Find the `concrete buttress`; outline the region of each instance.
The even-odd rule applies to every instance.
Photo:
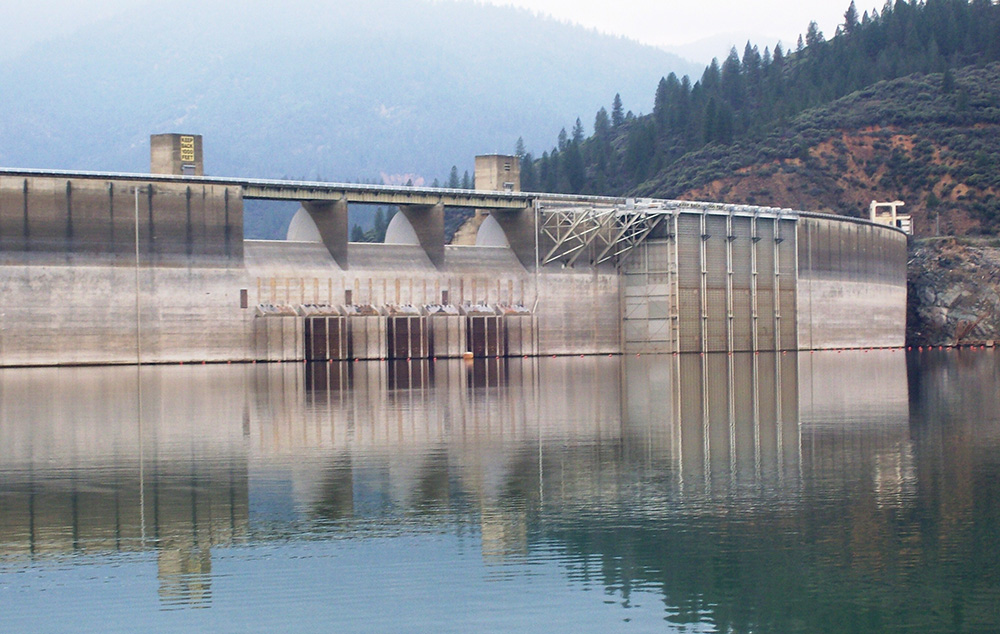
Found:
[[[342,270],[347,270],[349,266],[348,259],[348,205],[345,198],[335,202],[329,203],[304,202],[302,206],[309,214],[316,226],[322,238],[324,244]]]

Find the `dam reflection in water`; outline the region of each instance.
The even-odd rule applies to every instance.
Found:
[[[833,612],[874,623],[896,605],[936,624],[961,613],[996,623],[980,602],[998,598],[996,582],[976,573],[963,532],[994,527],[997,501],[985,503],[974,487],[996,488],[996,461],[977,446],[997,447],[997,362],[989,353],[972,361],[941,355],[909,360],[899,351],[851,353],[667,356],[377,363],[143,368],[139,395],[135,368],[0,370],[0,586],[14,584],[8,573],[65,562],[91,563],[127,553],[155,554],[160,607],[213,606],[213,554],[221,548],[254,548],[293,540],[392,537],[431,531],[477,536],[484,564],[540,559],[559,563],[569,583],[597,583],[626,607],[633,592],[652,592],[661,597],[660,618],[733,630],[827,624]],[[942,591],[943,616],[917,590],[912,574]],[[947,386],[959,378],[977,397],[955,403]],[[963,576],[962,608],[944,587]],[[978,426],[979,446],[969,445],[969,426]],[[1000,553],[995,538],[983,547],[990,556]]]

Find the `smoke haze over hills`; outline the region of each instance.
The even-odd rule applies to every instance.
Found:
[[[270,3],[231,4],[218,1],[178,6],[151,5],[132,8],[34,46],[0,65],[0,81],[6,88],[0,118],[0,165],[128,171],[148,170],[148,134],[181,131],[205,135],[206,170],[212,174],[348,180],[411,175],[427,180],[446,177],[452,164],[469,170],[475,153],[512,151],[518,136],[531,148],[541,146],[579,116],[589,127],[598,108],[608,106],[617,91],[629,109],[649,112],[655,83],[668,72],[689,73],[698,68],[662,51],[515,9],[456,2],[350,2],[327,6],[293,0],[276,12]]]

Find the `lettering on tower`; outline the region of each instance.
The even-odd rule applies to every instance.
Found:
[[[191,163],[195,161],[195,140],[194,136],[182,135],[179,140],[180,152],[180,161]]]

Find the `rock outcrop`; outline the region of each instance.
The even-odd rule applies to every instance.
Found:
[[[908,309],[906,339],[908,345],[956,345],[1000,342],[1000,244],[968,239],[937,238],[911,242],[908,265]]]

